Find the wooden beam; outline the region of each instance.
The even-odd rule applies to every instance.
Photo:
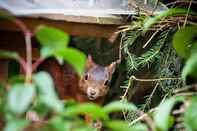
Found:
[[[41,19],[25,18],[19,18],[32,30],[33,30],[40,25],[46,25],[58,28],[70,34],[71,35],[77,36],[94,37],[109,38],[117,29],[118,25],[106,25],[96,24],[82,23],[78,23],[62,21],[57,21],[45,19]],[[0,30],[13,31],[19,31],[20,29],[18,28],[12,23],[6,20],[1,20],[0,23]]]
[[[0,31],[0,50],[13,51],[19,53],[21,57],[26,58],[26,53],[25,42],[24,37],[22,33],[14,32],[4,31]],[[32,50],[33,60],[37,59],[40,56],[37,42],[33,37],[32,42],[33,47]],[[4,58],[0,58],[1,61]]]

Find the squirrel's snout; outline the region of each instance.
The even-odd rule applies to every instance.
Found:
[[[96,94],[96,92],[95,91],[91,91],[90,94],[91,96],[92,94],[92,96]]]
[[[92,88],[88,88],[87,93],[89,99],[91,100],[95,100],[98,96],[98,94],[96,90]]]

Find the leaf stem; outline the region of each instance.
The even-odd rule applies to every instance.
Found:
[[[37,67],[44,61],[44,58],[40,57],[36,60],[37,61],[33,63],[32,68],[32,72],[36,71]]]
[[[21,57],[19,56],[17,60],[19,62],[22,67],[22,68],[24,71],[25,73],[27,70],[27,66],[25,60]]]
[[[32,74],[32,50],[31,39],[31,35],[30,31],[26,31],[28,32],[25,32],[25,37],[26,51],[26,63],[27,61],[26,76],[25,81],[26,83],[30,83],[31,82]]]

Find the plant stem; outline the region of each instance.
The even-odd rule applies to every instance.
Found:
[[[20,30],[21,28],[21,30],[24,34],[25,36],[27,32],[31,33],[30,32],[24,23],[20,20],[16,18],[15,18],[13,22],[17,25],[15,26],[18,26]]]
[[[21,65],[24,72],[28,71],[27,70],[27,66],[25,60],[21,57],[19,55],[19,58],[17,60],[20,64]]]
[[[37,67],[44,61],[44,58],[40,57],[35,61],[37,62],[33,63],[32,70],[32,72],[36,71]]]
[[[27,64],[26,77],[25,81],[26,83],[30,83],[31,82],[32,74],[32,52],[31,39],[31,35],[30,31],[28,31],[25,33],[25,37],[26,51],[26,58]]]

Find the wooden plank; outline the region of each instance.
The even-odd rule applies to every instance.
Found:
[[[23,34],[15,32],[1,31],[0,32],[0,50],[13,51],[19,53],[21,57],[25,58],[26,57],[25,44],[24,38]],[[35,39],[33,37],[32,42],[33,46],[32,51],[33,53],[32,54],[33,60],[37,59],[40,55],[39,52],[38,45]],[[4,58],[0,58],[1,61]]]
[[[70,34],[71,35],[78,36],[95,37],[109,38],[117,29],[118,25],[104,25],[96,24],[82,23],[78,23],[62,21],[58,21],[43,19],[24,18],[21,18],[22,21],[32,30],[33,30],[40,25],[46,25],[58,28]],[[13,31],[19,31],[19,29],[12,23],[5,20],[1,20],[0,23],[0,30]]]
[[[75,16],[71,15],[55,14],[41,14],[37,15],[30,15],[30,17],[35,18],[43,18],[53,20],[72,22],[81,23],[97,24],[112,25],[121,25],[125,23],[124,19],[123,18],[123,17],[111,15],[108,15],[100,17],[98,16],[99,17],[89,16]]]

